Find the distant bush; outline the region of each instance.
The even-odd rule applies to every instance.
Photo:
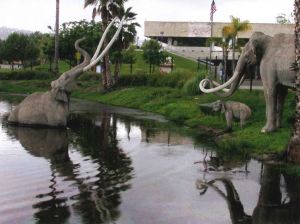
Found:
[[[197,76],[196,74],[196,77],[191,78],[185,83],[183,87],[183,91],[188,95],[192,96],[201,94],[201,92],[199,88],[199,84],[202,79],[205,78],[204,75],[202,75],[198,74]]]
[[[118,85],[121,86],[144,86],[163,87],[182,88],[186,81],[195,75],[195,74],[189,71],[185,70],[179,70],[179,69],[172,72],[169,74],[149,74],[151,75],[145,74],[125,75],[121,75],[119,79]]]
[[[102,76],[103,75],[95,72],[86,72],[84,73],[78,77],[78,80],[81,81],[100,81]]]
[[[0,74],[0,80],[31,80],[35,79],[42,80],[48,79],[52,79],[56,76],[52,73],[48,72],[37,71],[31,70],[19,70],[15,71],[1,71]]]

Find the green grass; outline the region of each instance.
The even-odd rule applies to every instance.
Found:
[[[196,73],[197,71],[197,63],[191,60],[169,53],[167,54],[171,56],[174,58],[175,68],[174,66],[174,71],[179,70],[184,70],[188,72],[191,72]],[[136,61],[134,65],[133,63],[133,70],[132,74],[148,74],[149,72],[149,65],[144,62],[142,54],[144,53],[140,50],[136,50]],[[70,69],[70,68],[69,64],[65,61],[60,59],[59,64],[59,72],[62,73]],[[36,66],[33,67],[33,70],[42,71],[49,71],[49,63],[45,63],[47,64],[43,64]],[[130,65],[128,64],[123,64],[121,67],[121,75],[126,75],[130,74]],[[12,71],[9,69],[0,69],[0,73],[3,72]],[[155,69],[155,73],[159,73],[159,69],[156,65]],[[205,69],[205,66],[201,65],[200,69],[203,70]],[[111,71],[115,70],[114,69],[114,65],[111,65]],[[28,67],[27,66],[26,70],[30,70],[32,68]]]
[[[178,70],[185,70],[189,72],[193,72],[196,73],[197,71],[197,62],[181,57],[171,53],[168,53],[168,55],[172,56],[175,64],[174,69],[174,71]],[[136,52],[136,62],[133,66],[133,70],[132,74],[148,74],[149,72],[149,65],[144,62],[142,54],[144,53],[140,50],[134,52]],[[121,74],[125,75],[130,74],[130,65],[128,64],[123,64],[121,68]],[[201,64],[200,66],[200,70],[205,70],[205,66]],[[159,69],[156,65],[155,70],[156,74],[159,70]],[[113,69],[113,65],[111,68]]]
[[[62,73],[70,69],[70,68],[69,64],[65,61],[64,60],[60,60],[59,63],[59,72]],[[49,63],[45,63],[47,64],[42,64],[35,66],[33,66],[33,70],[40,71],[48,72],[49,70]],[[28,67],[19,69],[15,69],[15,71],[30,70],[31,70],[30,66]],[[7,69],[1,68],[0,70],[0,74],[2,72],[8,72],[12,71],[11,69]]]
[[[38,91],[43,91],[49,88],[50,84],[50,81],[48,80],[29,80],[9,81],[5,80],[1,81],[0,82],[0,92],[17,93],[29,94]]]

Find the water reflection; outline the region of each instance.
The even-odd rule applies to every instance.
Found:
[[[7,126],[7,134],[13,137],[18,140],[21,144],[28,152],[34,156],[39,157],[43,157],[49,160],[51,165],[51,178],[48,187],[49,191],[45,194],[41,194],[34,196],[42,201],[32,205],[36,212],[34,216],[38,223],[44,223],[49,221],[49,218],[53,218],[57,223],[62,223],[67,220],[70,215],[69,209],[66,203],[68,199],[65,197],[60,197],[61,192],[56,188],[57,184],[57,176],[59,172],[55,168],[56,165],[62,163],[68,164],[70,160],[68,153],[68,143],[67,134],[66,130],[46,129],[36,129],[21,127],[11,126]]]
[[[231,222],[234,224],[242,223],[246,224],[250,223],[257,224],[295,224],[300,222],[300,215],[299,211],[300,201],[300,178],[288,174],[275,165],[270,164],[266,164],[262,167],[261,178],[261,186],[256,207],[254,209],[252,216],[245,213],[243,204],[240,199],[239,194],[231,179],[226,177],[216,178],[209,181],[202,179],[198,179],[196,182],[196,187],[199,191],[201,196],[205,194],[210,189],[217,193],[226,203],[230,214]]]
[[[69,122],[71,139],[72,143],[78,146],[84,155],[89,155],[93,161],[97,162],[98,166],[96,169],[97,174],[94,176],[98,179],[93,183],[96,185],[96,189],[82,194],[78,197],[81,202],[75,205],[76,209],[81,213],[86,222],[91,223],[95,220],[110,221],[115,221],[120,215],[118,207],[121,203],[120,191],[128,190],[131,186],[129,182],[132,177],[132,173],[133,169],[131,165],[131,160],[118,146],[116,122],[116,117],[107,113],[98,114],[94,119],[85,117],[77,114],[73,114]],[[86,188],[90,189],[95,187],[87,185]]]
[[[103,114],[100,126],[95,126],[91,119],[83,119],[80,115],[71,120],[72,131],[52,129],[34,129],[22,127],[10,126],[5,126],[8,135],[18,140],[24,148],[32,155],[36,157],[43,157],[49,161],[51,172],[47,192],[35,195],[38,201],[31,206],[35,209],[34,217],[37,223],[65,223],[70,217],[72,213],[78,223],[109,223],[118,219],[120,212],[118,208],[121,202],[120,192],[130,188],[129,180],[132,178],[132,173],[131,160],[118,146],[116,131],[116,121],[114,117],[110,120],[110,116]],[[69,156],[69,147],[73,148],[79,149],[85,157],[81,159],[80,164]],[[73,144],[69,146],[69,141]],[[82,166],[90,167],[90,172],[88,168]]]
[[[299,223],[299,178],[288,174],[277,165],[265,165],[249,158],[244,150],[220,151],[210,146],[207,138],[196,141],[197,135],[193,135],[181,127],[166,123],[137,119],[137,115],[142,116],[141,112],[130,117],[111,112],[107,106],[102,110],[99,105],[90,103],[88,109],[81,105],[80,111],[71,115],[68,130],[36,129],[6,126],[4,122],[0,128],[0,141],[5,147],[0,148],[0,177],[3,181],[0,186],[0,223],[134,223],[138,224],[169,223],[175,224],[190,223],[256,223]],[[0,103],[0,115],[10,109],[10,105]],[[91,110],[97,106],[96,112]],[[199,179],[199,173],[204,175]]]

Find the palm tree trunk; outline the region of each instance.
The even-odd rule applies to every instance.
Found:
[[[57,74],[59,71],[58,65],[59,51],[59,0],[56,0],[56,15],[55,32],[55,47],[54,64],[54,72]]]
[[[234,73],[235,67],[235,37],[233,37],[232,40],[232,52],[233,50],[232,55],[232,73]]]
[[[288,153],[289,157],[291,160],[299,163],[300,161],[300,0],[295,0],[294,8],[295,18],[295,47],[296,59],[295,57],[298,72],[297,73],[295,81],[296,85],[296,110],[295,115],[294,126],[293,135],[290,141],[288,149]]]
[[[120,71],[121,67],[121,64],[119,60],[117,60],[115,64],[114,79],[114,84],[117,85],[119,78]]]
[[[102,81],[103,89],[105,90],[109,90],[113,85],[111,76],[110,71],[109,58],[109,54],[107,53],[103,58],[103,77]],[[104,32],[108,25],[108,13],[103,13],[102,11],[101,16],[102,20],[102,24],[103,32]],[[108,43],[106,37],[103,43],[103,48],[104,50]]]

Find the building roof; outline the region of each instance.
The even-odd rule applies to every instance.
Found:
[[[152,21],[145,21],[145,28],[144,35],[147,37],[202,37],[207,38],[211,36],[211,29],[210,22],[174,22]],[[250,38],[252,33],[258,31],[263,32],[268,35],[273,36],[278,33],[283,33],[294,34],[294,24],[284,24],[262,23],[250,23],[252,27],[251,31],[243,32],[239,33],[239,38]],[[213,37],[222,37],[222,28],[230,23],[215,22],[213,26]]]

